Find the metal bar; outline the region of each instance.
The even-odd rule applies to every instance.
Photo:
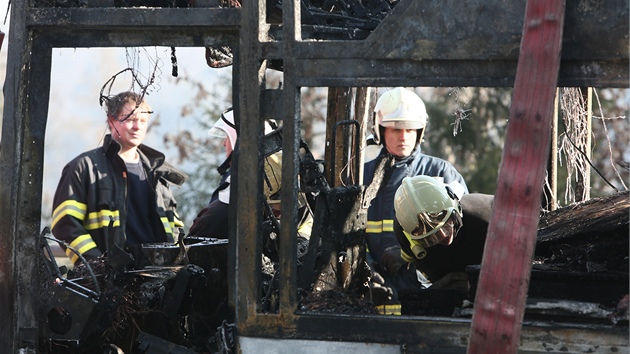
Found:
[[[229,46],[234,48],[238,46],[238,31],[215,31],[210,28],[200,28],[191,27],[187,29],[169,30],[103,30],[105,29],[76,31],[69,29],[49,29],[40,29],[34,33],[48,41],[50,46],[58,48],[65,48],[86,47],[90,48],[101,47],[122,47],[147,46],[192,47],[219,46]]]
[[[379,316],[355,314],[349,315],[338,315],[330,313],[307,314],[298,313],[297,323],[286,324],[280,316],[270,315],[258,315],[256,325],[250,325],[243,328],[239,327],[239,335],[264,338],[345,341],[374,343],[397,344],[408,349],[409,353],[465,353],[470,333],[471,319],[459,319],[439,317]],[[584,324],[549,323],[525,321],[522,326],[521,341],[520,347],[523,353],[548,353],[550,348],[555,348],[555,352],[591,352],[595,353],[614,352],[622,352],[628,348],[627,327],[623,326]]]
[[[4,330],[0,336],[0,346],[12,354],[23,348],[36,348],[38,337],[37,325],[38,315],[39,285],[37,281],[38,257],[37,238],[41,213],[41,192],[43,165],[44,132],[47,109],[51,50],[30,38],[24,18],[28,2],[19,2],[11,6],[11,26],[9,32],[10,49],[8,50],[7,71],[4,87],[5,104],[3,113],[2,150],[0,157],[0,175],[4,182],[0,192],[0,254],[0,271],[3,275],[0,280],[0,311],[3,315],[0,324]],[[33,77],[41,80],[41,85],[29,86],[29,82]]]
[[[263,171],[263,164],[258,152],[263,123],[258,118],[260,111],[261,86],[263,77],[261,63],[253,58],[259,58],[260,15],[263,8],[262,0],[249,2],[248,6],[242,7],[241,26],[242,30],[239,46],[239,80],[238,105],[234,105],[239,129],[239,136],[235,155],[231,187],[235,193],[231,193],[230,205],[238,205],[238,209],[249,211],[236,213],[236,225],[229,242],[236,244],[236,276],[235,287],[230,293],[236,306],[235,311],[237,328],[246,328],[249,323],[256,323],[257,304],[260,304],[261,294],[260,275],[261,271],[262,237],[260,232],[262,223],[262,176],[258,173],[248,173],[248,171]]]
[[[235,28],[241,27],[241,10],[237,8],[31,8],[27,13],[26,26],[33,28],[70,28],[76,31],[102,29],[110,31],[149,30],[153,28],[160,29],[169,28],[173,30],[192,27]]]
[[[517,64],[516,60],[477,61],[459,60],[428,60],[416,61],[393,59],[343,59],[329,58],[325,59],[303,59],[299,61],[297,84],[303,86],[356,86],[406,86],[415,87],[419,86],[436,87],[513,87]],[[626,59],[612,59],[597,61],[565,61],[561,63],[558,85],[562,87],[577,87],[581,86],[626,88],[630,79],[628,68],[630,62]],[[344,50],[351,51],[353,46],[349,45]],[[323,46],[320,50],[325,50]]]
[[[291,206],[287,214],[287,209],[283,208],[282,222],[280,236],[280,298],[279,311],[289,326],[293,321],[295,312],[297,308],[297,235],[298,224],[297,205],[299,187],[297,177],[299,170],[299,145],[301,140],[300,113],[300,88],[295,85],[295,62],[292,56],[288,55],[283,60],[284,85],[283,90],[283,166],[281,200],[283,206]],[[292,0],[283,2],[283,23],[285,30],[285,37],[283,49],[287,53],[293,53],[295,42],[301,39],[300,22],[300,0]]]

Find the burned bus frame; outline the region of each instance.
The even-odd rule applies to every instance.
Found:
[[[0,189],[0,309],[2,320],[1,346],[14,353],[21,349],[36,350],[39,338],[37,260],[41,208],[45,133],[48,110],[52,48],[76,47],[185,46],[229,46],[233,48],[233,99],[240,124],[240,147],[233,182],[239,192],[231,194],[241,208],[255,213],[232,213],[230,255],[230,303],[240,337],[404,344],[411,352],[439,348],[443,352],[464,352],[471,322],[463,319],[390,316],[308,314],[297,312],[295,243],[290,236],[297,228],[295,217],[287,217],[281,228],[281,285],[279,314],[258,312],[257,272],[260,249],[260,199],[262,185],[254,174],[238,174],[239,170],[261,169],[259,151],[262,121],[267,116],[282,117],[284,129],[283,185],[296,188],[282,188],[282,204],[289,205],[297,198],[300,87],[459,86],[511,87],[514,82],[526,1],[488,0],[480,2],[403,0],[365,40],[310,40],[303,38],[299,0],[282,2],[282,26],[266,24],[266,0],[244,1],[242,8],[130,8],[98,7],[105,2],[87,0],[83,8],[39,7],[30,0],[12,2],[0,162],[3,183]],[[628,1],[622,0],[567,1],[558,87],[628,87]],[[576,348],[627,346],[627,328],[588,327],[524,323],[522,328],[521,349],[530,352],[546,351],[550,348]],[[265,90],[265,63],[269,60],[282,60],[284,79],[282,89]]]

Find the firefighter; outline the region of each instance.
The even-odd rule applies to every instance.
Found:
[[[124,92],[103,99],[106,106],[108,128],[111,133],[105,136],[103,145],[93,150],[82,153],[64,167],[53,201],[52,232],[55,237],[66,242],[71,247],[66,247],[66,253],[75,265],[80,261],[79,254],[89,261],[115,249],[123,249],[135,257],[134,267],[142,267],[141,244],[165,242],[174,243],[183,224],[176,212],[176,202],[169,188],[170,184],[181,185],[187,179],[186,175],[166,162],[164,154],[143,144],[152,109],[142,96],[133,92]]]
[[[223,113],[220,118],[213,126],[209,133],[216,137],[224,138],[223,145],[226,151],[226,160],[219,168],[219,172],[223,174],[222,182],[214,193],[208,205],[199,212],[189,231],[189,235],[194,236],[228,239],[228,210],[230,195],[230,167],[231,158],[238,136],[234,123],[234,116],[231,108]],[[278,221],[280,217],[280,203],[279,196],[281,183],[282,163],[282,152],[280,151],[265,158],[263,180],[263,193],[265,197],[265,202],[268,207],[265,211],[265,253],[275,260],[277,256],[277,250],[274,235],[270,240],[270,234],[277,234]],[[298,200],[300,220],[298,235],[299,254],[301,255],[305,252],[304,248],[308,243],[312,227],[312,216],[306,205],[304,194],[300,193]],[[275,122],[265,121],[265,128],[266,135],[272,133]]]
[[[189,230],[189,236],[197,236],[227,239],[228,232],[227,223],[229,198],[230,200],[231,165],[232,155],[236,145],[237,137],[236,127],[234,121],[233,108],[228,108],[222,113],[220,117],[213,125],[209,132],[211,136],[222,139],[222,144],[225,150],[225,160],[217,169],[221,177],[219,185],[213,193],[207,205],[198,213]]]
[[[447,183],[456,182],[464,193],[468,192],[466,184],[460,173],[449,163],[442,159],[424,154],[420,150],[420,144],[423,140],[428,117],[424,102],[413,92],[400,86],[382,93],[374,108],[373,134],[374,141],[382,146],[378,156],[364,165],[364,185],[368,185],[372,182],[377,164],[381,158],[393,159],[393,167],[389,167],[378,193],[371,203],[368,210],[368,220],[366,229],[368,253],[368,262],[375,273],[374,279],[383,279],[386,287],[391,288],[393,292],[391,302],[397,303],[397,291],[403,289],[414,289],[423,288],[413,264],[408,264],[402,259],[399,245],[394,234],[394,195],[404,178],[419,175],[438,177]]]
[[[461,272],[469,265],[477,265],[481,263],[486,236],[494,198],[490,195],[476,193],[459,195],[449,186],[434,178],[426,176],[406,177],[395,194],[394,206],[396,218],[394,225],[396,237],[401,247],[401,256],[406,262],[413,263],[432,284],[451,272]]]
[[[281,217],[280,190],[282,173],[282,150],[266,158],[264,168],[263,193],[266,199],[267,210],[265,212],[263,226],[264,234],[263,251],[265,255],[275,262],[278,262],[278,250],[277,237],[279,234],[279,229]],[[310,210],[307,204],[306,198],[303,192],[299,192],[297,200],[298,214],[299,221],[297,232],[298,258],[300,261],[306,253],[313,225],[313,218]]]

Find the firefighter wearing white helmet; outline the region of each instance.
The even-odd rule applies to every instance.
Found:
[[[391,128],[405,130],[416,130],[416,137],[414,146],[422,140],[425,128],[427,124],[428,116],[425,105],[421,98],[413,92],[401,87],[387,91],[379,98],[375,106],[374,113],[373,131],[374,135],[374,142],[380,145],[383,134],[383,128]]]
[[[394,233],[394,199],[395,193],[404,178],[422,175],[438,178],[445,183],[458,182],[462,187],[464,193],[469,193],[466,184],[460,173],[448,161],[422,153],[419,147],[425,133],[428,121],[428,116],[424,102],[414,91],[401,87],[387,89],[380,97],[375,107],[373,134],[375,140],[382,146],[378,156],[364,165],[364,185],[370,185],[373,181],[376,168],[382,159],[388,159],[390,163],[379,191],[369,206],[366,230],[368,253],[368,260],[374,271],[379,273],[385,279],[386,285],[391,287],[394,293],[392,301],[396,302],[396,289],[420,287],[415,269],[406,266],[407,262],[401,256],[400,247]]]
[[[396,237],[401,247],[401,255],[404,260],[415,265],[429,282],[434,282],[450,272],[463,272],[466,266],[480,264],[494,196],[483,194],[459,194],[457,183],[445,184],[437,179],[426,176],[406,177],[396,192],[394,204],[396,219],[394,225]]]
[[[189,230],[189,236],[200,236],[227,239],[227,218],[228,210],[227,206],[229,202],[230,196],[231,170],[230,169],[233,150],[235,149],[238,136],[235,123],[233,108],[231,107],[224,110],[208,132],[211,137],[222,139],[222,145],[225,151],[225,160],[217,169],[221,177],[218,187],[214,190],[208,203],[197,215]]]

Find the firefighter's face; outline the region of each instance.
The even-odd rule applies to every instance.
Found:
[[[232,147],[229,137],[226,137],[223,141],[223,143],[222,144],[225,150],[225,154],[226,158],[229,157],[233,150]]]
[[[451,217],[437,232],[436,230],[436,234],[438,234],[441,239],[438,243],[441,245],[447,246],[451,244],[452,244],[455,235],[454,223]]]
[[[149,107],[143,104],[138,107],[132,101],[125,104],[116,120],[110,120],[112,134],[113,138],[121,144],[124,149],[127,149],[139,146],[144,140],[148,126],[150,111]]]
[[[388,152],[397,157],[405,157],[410,155],[414,149],[417,139],[417,129],[404,129],[390,128],[386,127],[384,131],[384,141]]]

